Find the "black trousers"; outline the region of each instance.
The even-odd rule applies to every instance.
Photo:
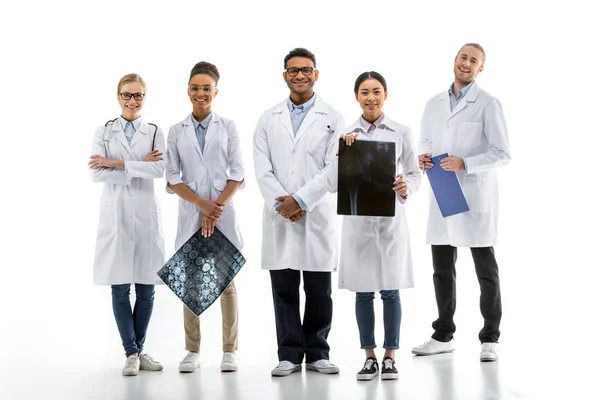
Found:
[[[455,265],[457,258],[457,248],[449,245],[432,245],[432,253],[434,273],[433,277],[439,318],[431,324],[435,331],[431,338],[445,343],[451,340],[456,329],[453,319],[456,308],[456,272]],[[479,342],[498,342],[500,334],[499,327],[502,313],[499,275],[493,247],[480,247],[471,249],[476,272],[480,287],[480,309],[485,323],[479,334]]]
[[[316,272],[302,271],[306,301],[303,322],[300,317],[300,298],[299,289],[301,271],[287,269],[285,270],[271,270],[270,272],[275,313],[279,360],[300,364],[306,354],[306,362],[310,363],[322,359],[329,359],[329,347],[327,339],[331,326],[333,309],[331,295],[331,272]]]

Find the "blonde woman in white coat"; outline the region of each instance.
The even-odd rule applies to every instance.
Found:
[[[138,375],[139,369],[155,371],[162,370],[163,366],[147,354],[142,352],[153,308],[154,294],[154,284],[161,282],[155,273],[164,265],[164,243],[160,211],[154,193],[154,179],[161,178],[165,170],[165,162],[162,157],[164,150],[164,136],[160,128],[141,119],[140,113],[145,101],[146,84],[138,74],[127,74],[118,83],[117,98],[122,110],[120,117],[101,126],[96,131],[89,164],[93,181],[105,183],[102,195],[94,265],[94,283],[102,285],[111,285],[113,309],[127,359],[122,373],[127,376]],[[129,297],[131,284],[135,284],[136,302],[132,312]]]
[[[355,123],[345,130],[345,143],[350,147],[355,140],[394,142],[396,151],[396,170],[403,172],[397,175],[393,188],[396,194],[395,217],[344,216],[343,222],[339,277],[339,287],[356,292],[356,315],[360,336],[361,348],[365,350],[366,360],[363,367],[357,374],[357,380],[372,380],[380,374],[379,366],[374,350],[376,346],[374,332],[375,325],[373,300],[376,290],[380,292],[382,301],[385,333],[383,346],[385,351],[381,369],[381,379],[398,379],[398,373],[394,361],[395,350],[399,348],[399,336],[401,316],[399,289],[413,288],[413,274],[408,229],[404,206],[409,197],[418,190],[421,178],[418,166],[418,160],[409,128],[393,121],[383,114],[382,108],[388,94],[386,81],[378,72],[370,71],[362,74],[357,78],[354,88],[356,99],[363,110],[362,116]],[[328,182],[332,191],[337,189],[337,177],[338,163],[334,162],[328,173]]]
[[[167,192],[180,196],[177,235],[175,248],[179,249],[191,236],[201,229],[204,236],[212,235],[215,225],[238,249],[242,249],[243,243],[236,216],[232,197],[242,185],[244,180],[244,169],[240,146],[240,138],[234,122],[221,117],[212,111],[212,101],[218,94],[217,86],[220,76],[217,66],[206,62],[199,62],[192,68],[188,85],[188,95],[193,106],[193,112],[179,123],[172,126],[169,132],[167,150]],[[221,365],[221,371],[237,371],[237,364],[235,358],[238,342],[238,305],[235,285],[233,281],[221,295],[223,357]],[[199,367],[200,333],[200,320],[184,305],[184,322],[186,349],[188,353],[181,362],[179,368],[180,372],[193,372]]]

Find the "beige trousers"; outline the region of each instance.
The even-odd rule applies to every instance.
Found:
[[[223,352],[236,352],[238,344],[238,310],[237,293],[233,280],[231,283],[220,296],[221,309],[222,315],[222,332]],[[199,353],[201,337],[200,330],[200,318],[195,315],[184,305],[184,320],[186,351]]]

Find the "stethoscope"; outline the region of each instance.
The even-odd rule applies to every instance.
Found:
[[[155,128],[153,136],[152,145],[151,151],[154,151],[155,147],[155,142],[157,130],[158,129],[157,125],[156,125],[152,123],[148,123],[148,125],[152,125]],[[114,123],[118,118],[115,118],[115,119],[107,121],[105,124],[104,137],[106,137],[106,129],[109,125]],[[108,154],[107,142],[110,142],[110,139],[104,139],[104,142],[105,150],[108,157],[109,152]]]

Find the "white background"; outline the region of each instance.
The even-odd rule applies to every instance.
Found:
[[[87,163],[95,127],[119,115],[115,92],[119,77],[131,72],[139,73],[149,85],[143,117],[166,131],[192,111],[185,91],[191,67],[201,59],[216,64],[222,75],[213,110],[235,121],[241,134],[248,181],[246,189],[236,195],[248,263],[236,279],[240,304],[240,365],[276,364],[275,330],[268,273],[259,269],[262,200],[254,178],[251,147],[253,130],[261,112],[286,98],[288,92],[281,76],[284,55],[294,47],[306,47],[316,54],[320,78],[315,91],[344,115],[348,125],[361,114],[353,94],[354,79],[365,70],[376,70],[387,79],[389,94],[384,110],[392,119],[410,126],[417,140],[422,109],[429,98],[450,86],[454,56],[464,42],[480,42],[488,52],[484,71],[478,79],[479,85],[502,101],[509,129],[512,162],[500,172],[500,244],[496,247],[503,291],[502,347],[531,379],[524,390],[532,392],[561,375],[561,382],[589,383],[591,370],[580,367],[592,351],[597,356],[599,259],[597,182],[599,62],[597,40],[600,34],[590,2],[496,2],[264,1],[211,1],[125,2],[24,1],[0,6],[0,30],[2,42],[0,108],[4,145],[1,160],[4,182],[1,191],[1,364],[4,387],[27,368],[58,369],[100,364],[117,374],[123,362],[120,341],[111,311],[110,288],[92,285],[92,267],[101,185],[91,183]],[[401,292],[403,311],[400,354],[408,360],[409,349],[427,339],[436,314],[429,247],[424,244],[428,187],[427,179],[407,206],[417,287]],[[173,294],[159,287],[146,349],[173,370],[184,355],[182,308]],[[349,370],[358,369],[361,360],[351,292],[334,290],[334,323],[330,336],[332,361]],[[468,250],[459,251],[458,278],[457,342],[466,347],[475,345],[482,322],[478,309],[479,289]],[[220,313],[217,305],[203,316],[202,360],[217,365],[220,360]],[[162,211],[168,257],[174,252],[177,199],[164,193],[164,178],[154,182]],[[377,340],[381,345],[383,332],[378,324]],[[523,377],[513,374],[517,386]],[[378,320],[382,312],[377,298]]]

